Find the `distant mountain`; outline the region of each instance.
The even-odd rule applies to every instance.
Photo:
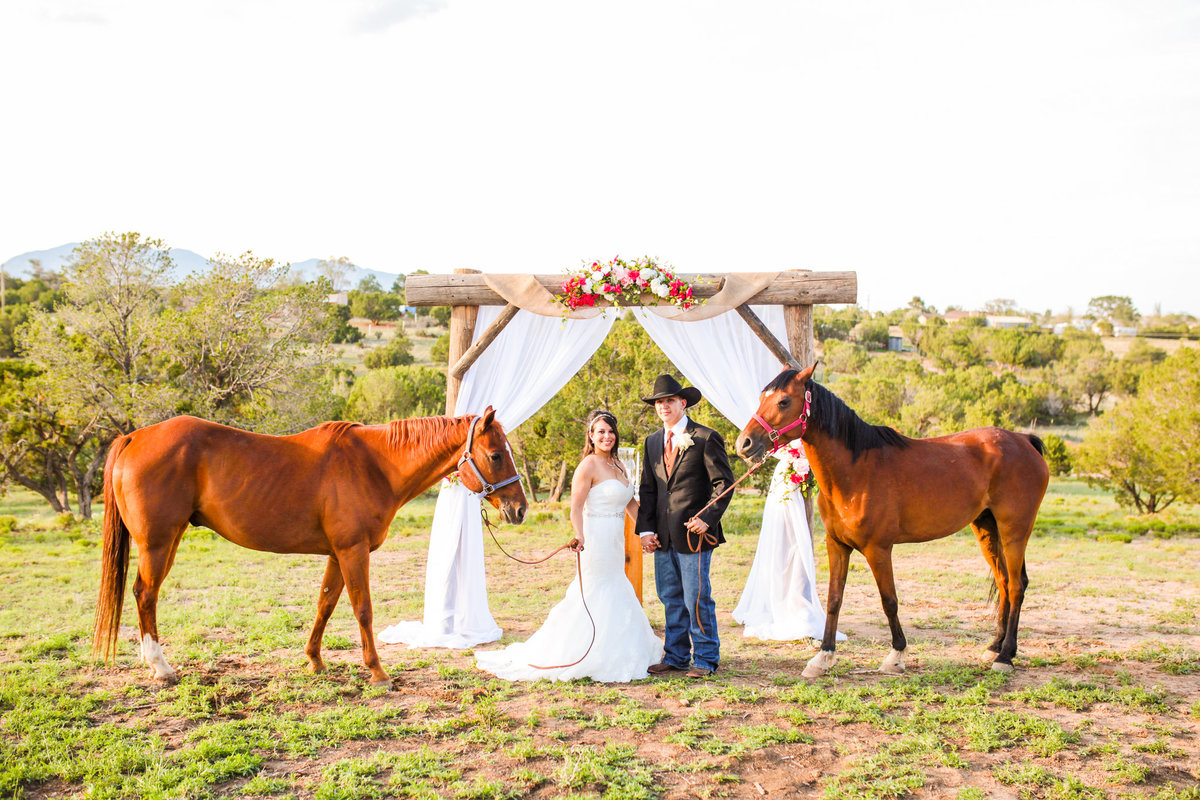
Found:
[[[27,252],[9,259],[0,265],[6,275],[27,279],[32,276],[35,261],[45,270],[61,272],[69,261],[78,243],[69,243],[50,249]],[[172,279],[179,280],[194,272],[204,272],[208,265],[208,259],[192,251],[173,247],[169,252],[173,262]],[[357,266],[347,278],[350,288],[356,287],[358,283],[369,275],[373,275],[385,291],[389,289],[398,275]],[[318,264],[323,260],[316,258],[290,264],[290,273],[299,275],[306,281],[319,278]]]

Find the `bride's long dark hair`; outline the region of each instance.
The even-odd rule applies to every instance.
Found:
[[[615,440],[610,456],[619,463],[618,452],[620,441],[616,417],[608,410],[598,409],[589,413],[586,421],[585,434],[585,444],[581,456],[581,461],[588,456],[598,452],[595,447],[592,434],[595,421],[602,420],[606,422],[613,428]]]

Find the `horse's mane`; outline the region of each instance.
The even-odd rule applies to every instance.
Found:
[[[349,421],[332,421],[322,423],[316,428],[330,434],[332,441],[336,441],[346,434],[351,428],[362,427],[361,423]]]
[[[385,423],[386,437],[389,448],[396,450],[401,449],[423,451],[431,451],[445,447],[447,439],[454,430],[462,426],[462,418],[439,416],[396,420]],[[494,420],[493,426],[500,426]]]
[[[893,428],[883,425],[872,425],[865,422],[843,401],[832,392],[811,378],[807,384],[812,396],[809,424],[829,436],[843,443],[851,452],[854,462],[864,452],[871,449],[889,447],[908,447],[908,440]],[[788,369],[772,380],[762,391],[767,392],[785,389],[798,373],[796,369]]]

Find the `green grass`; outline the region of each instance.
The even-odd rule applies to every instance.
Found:
[[[381,655],[398,691],[372,689],[360,661],[358,629],[343,597],[325,635],[326,674],[310,675],[303,654],[325,559],[249,552],[199,528],[186,533],[160,599],[158,625],[179,683],[159,686],[136,661],[136,607],[128,596],[115,664],[97,663],[89,655],[100,529],[95,521],[59,521],[27,493],[0,498],[0,513],[18,521],[0,540],[6,594],[0,609],[0,796],[386,798],[758,796],[756,784],[787,793],[834,798],[899,798],[913,793],[979,800],[1003,785],[1010,794],[1031,798],[1154,797],[1163,800],[1200,800],[1188,770],[1200,763],[1197,625],[1200,539],[1185,530],[1198,519],[1187,506],[1159,525],[1127,517],[1110,500],[1081,484],[1055,481],[1028,555],[1030,577],[1016,674],[993,673],[975,659],[992,632],[986,609],[988,571],[970,534],[895,549],[901,616],[910,640],[910,673],[888,678],[874,672],[889,645],[872,577],[855,554],[840,626],[849,635],[829,676],[814,682],[800,678],[810,645],[747,640],[729,619],[753,559],[760,499],[736,497],[713,575],[723,646],[722,668],[711,680],[659,679],[616,685],[575,682],[506,683],[476,670],[470,652],[382,647]],[[376,627],[420,617],[432,495],[402,508],[371,568]],[[561,597],[575,570],[567,558],[533,568],[508,561],[486,541],[489,604],[508,642],[527,638]],[[542,554],[566,540],[565,503],[535,507],[526,525],[499,533],[506,547],[520,555]],[[646,611],[660,631],[663,617],[647,572]],[[825,575],[823,534],[814,538],[820,581]]]

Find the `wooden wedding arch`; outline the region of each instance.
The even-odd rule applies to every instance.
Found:
[[[841,304],[857,302],[857,274],[852,271],[829,271],[790,270],[779,272],[757,293],[733,307],[757,336],[781,362],[804,368],[815,360],[812,307],[816,304]],[[453,415],[462,379],[467,371],[521,309],[495,290],[482,272],[471,269],[459,269],[450,274],[422,274],[409,276],[406,283],[406,303],[416,307],[451,306],[449,350],[447,369],[446,412]],[[630,522],[626,531],[626,570],[640,601],[642,597],[642,552]],[[706,300],[715,296],[725,287],[726,274],[676,274],[692,287],[695,296]],[[788,344],[781,343],[751,309],[750,305],[783,305]],[[479,306],[505,306],[499,316],[473,343]],[[551,294],[558,294],[567,276],[562,274],[535,274],[531,279]],[[810,500],[806,505],[811,527],[812,505]],[[499,278],[529,278],[525,276],[492,276]]]

